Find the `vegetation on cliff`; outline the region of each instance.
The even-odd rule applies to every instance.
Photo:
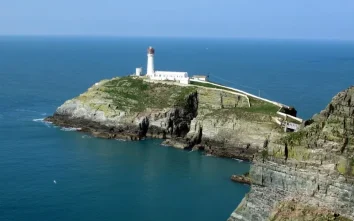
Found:
[[[354,86],[353,86],[335,95],[325,109],[311,119],[304,122],[300,130],[293,133],[285,133],[277,137],[273,137],[256,156],[256,159],[250,170],[250,175],[253,185],[249,193],[235,211],[231,214],[230,221],[256,220],[270,220],[274,221],[287,220],[299,221],[316,220],[331,220],[348,221],[354,219],[354,205],[353,201],[354,185]]]
[[[88,89],[88,91],[73,99],[67,101],[57,109],[56,114],[47,120],[60,125],[82,127],[94,134],[98,131],[101,137],[115,137],[127,134],[131,137],[135,135],[140,138],[144,135],[159,138],[180,138],[181,144],[175,146],[189,148],[197,144],[208,153],[220,156],[251,160],[256,152],[263,146],[264,141],[271,137],[276,137],[284,133],[274,119],[278,107],[270,103],[261,101],[233,91],[197,85],[183,85],[168,81],[153,81],[143,78],[130,76],[100,81]]]
[[[264,121],[271,122],[271,116],[275,116],[279,108],[275,105],[252,98],[247,99],[243,96],[235,95],[231,93],[221,91],[213,90],[214,87],[206,87],[201,88],[199,84],[186,86],[178,85],[168,82],[149,82],[141,78],[131,77],[122,77],[102,81],[93,86],[86,92],[80,95],[77,99],[88,105],[92,108],[98,111],[102,111],[109,116],[114,116],[120,112],[138,113],[148,110],[159,110],[177,107],[183,107],[186,103],[186,98],[191,94],[197,92],[201,109],[200,114],[205,113],[205,116],[211,115],[220,118],[228,117],[233,115],[239,118],[256,121]],[[251,107],[248,106],[248,102],[251,102]]]
[[[144,110],[148,108],[153,109],[160,109],[173,107],[180,106],[184,106],[185,99],[188,95],[196,91],[196,87],[185,87],[163,83],[154,83],[146,82],[142,79],[130,77],[123,77],[121,78],[116,78],[104,83],[100,89],[101,90],[106,93],[106,99],[110,99],[114,102],[111,103],[117,108],[115,109],[125,110],[129,109],[130,111],[139,112]]]
[[[347,176],[354,176],[354,87],[351,87],[346,90],[336,95],[325,109],[321,113],[316,115],[311,119],[304,122],[303,127],[299,132],[289,133],[275,141],[278,145],[270,147],[267,151],[267,155],[277,158],[320,165],[329,164],[334,164],[338,172]]]
[[[274,116],[276,115],[276,113],[279,109],[279,107],[271,103],[266,102],[252,97],[249,97],[250,107],[245,107],[241,109],[239,107],[236,111],[254,113],[268,114]],[[206,82],[198,82],[192,81],[191,84],[193,85],[200,86],[204,87],[209,88],[221,89],[226,91],[235,92],[235,91],[228,88],[211,84],[210,84]]]
[[[271,216],[269,220],[272,221],[350,221],[350,219],[343,217],[336,213],[327,209],[303,204],[299,202],[293,201],[283,201],[277,205],[275,210]]]

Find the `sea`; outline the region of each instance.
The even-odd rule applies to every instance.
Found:
[[[299,117],[307,119],[324,109],[334,95],[354,84],[354,42],[315,40],[219,39],[201,38],[151,38],[87,37],[1,36],[0,41],[0,221],[88,221],[100,220],[104,221],[129,220],[160,221],[200,220],[209,221],[226,220],[249,190],[248,186],[229,181],[232,174],[243,174],[250,169],[249,163],[233,159],[223,159],[205,155],[197,151],[190,152],[161,145],[161,140],[148,139],[140,142],[130,142],[100,139],[78,132],[71,128],[60,128],[44,122],[43,118],[54,113],[57,107],[68,99],[75,97],[99,80],[135,73],[135,67],[146,67],[146,50],[149,45],[155,48],[155,70],[186,71],[191,75],[196,74],[209,75],[211,81],[234,87],[295,107]]]

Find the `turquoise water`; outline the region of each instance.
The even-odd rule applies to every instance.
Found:
[[[160,140],[148,140],[141,142],[126,142],[98,139],[80,133],[64,130],[44,123],[40,120],[54,112],[57,106],[84,91],[98,80],[131,73],[139,66],[145,67],[147,46],[151,45],[156,48],[156,69],[165,70],[187,71],[191,73],[210,73],[212,80],[256,93],[261,89],[261,95],[297,107],[300,116],[307,118],[322,109],[337,92],[353,84],[354,68],[354,44],[349,42],[266,41],[258,40],[184,39],[141,38],[131,39],[108,38],[0,37],[0,220],[27,220],[31,221],[48,220],[226,220],[248,190],[248,186],[232,183],[229,179],[230,175],[248,171],[250,165],[236,161],[205,156],[197,152],[191,152],[160,146]]]

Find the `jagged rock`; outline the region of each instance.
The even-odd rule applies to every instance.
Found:
[[[249,185],[251,184],[251,180],[250,178],[243,175],[239,176],[240,175],[232,175],[231,178],[232,181],[239,183],[245,184],[249,184]]]
[[[271,106],[274,111],[269,113],[263,113],[261,108],[266,104],[258,101],[252,104],[255,110],[248,111],[249,105],[247,97],[209,88],[204,88],[192,86],[181,86],[164,83],[154,83],[128,77],[105,80],[90,88],[86,92],[75,98],[67,101],[59,107],[54,115],[45,119],[63,127],[81,127],[83,132],[91,133],[96,136],[112,139],[141,139],[145,137],[171,139],[165,143],[181,148],[192,149],[196,144],[198,149],[205,149],[207,153],[223,157],[236,158],[251,160],[256,152],[263,146],[264,140],[269,138],[270,142],[283,133],[273,121],[272,117],[279,108]]]
[[[146,136],[149,126],[149,119],[148,117],[144,117],[141,122],[140,124],[139,122],[139,129],[138,136],[141,138]]]
[[[354,86],[337,94],[323,111],[315,116],[299,131],[285,136],[269,144],[262,154],[257,154],[250,171],[250,175],[252,182],[251,190],[230,217],[229,221],[242,220],[257,221],[276,220],[354,220],[354,147],[353,143],[354,117],[353,113],[354,107]]]
[[[333,218],[354,219],[354,190],[353,186],[354,158],[354,104],[354,87],[338,94],[324,110],[302,125],[302,130],[287,135],[273,120],[279,107],[267,103],[211,88],[191,86],[180,86],[168,83],[155,83],[127,77],[103,81],[78,97],[68,101],[58,108],[55,114],[47,119],[57,125],[81,128],[83,132],[110,139],[118,139],[139,140],[146,136],[166,139],[163,144],[185,149],[202,149],[208,154],[254,161],[250,173],[252,185],[251,191],[232,214],[229,220],[237,220],[262,221],[272,217],[276,220],[282,219],[284,211],[294,207],[287,203],[292,200],[304,207],[295,207],[295,211],[307,211],[311,214],[318,214],[322,211],[326,211],[325,217]],[[296,110],[292,109],[287,112],[296,115]],[[333,217],[332,212],[340,216]],[[277,217],[274,213],[282,215]]]

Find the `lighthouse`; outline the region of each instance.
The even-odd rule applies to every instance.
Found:
[[[148,57],[147,66],[147,76],[153,76],[155,71],[154,70],[154,57],[155,49],[150,46],[147,51],[148,52],[147,57]]]
[[[150,46],[147,50],[147,63],[146,78],[147,78],[154,81],[171,81],[178,82],[182,84],[189,84],[190,80],[190,79],[187,72],[166,71],[155,71],[154,64],[154,58],[155,50],[154,48]],[[134,75],[139,77],[142,76],[142,67],[137,67]]]

